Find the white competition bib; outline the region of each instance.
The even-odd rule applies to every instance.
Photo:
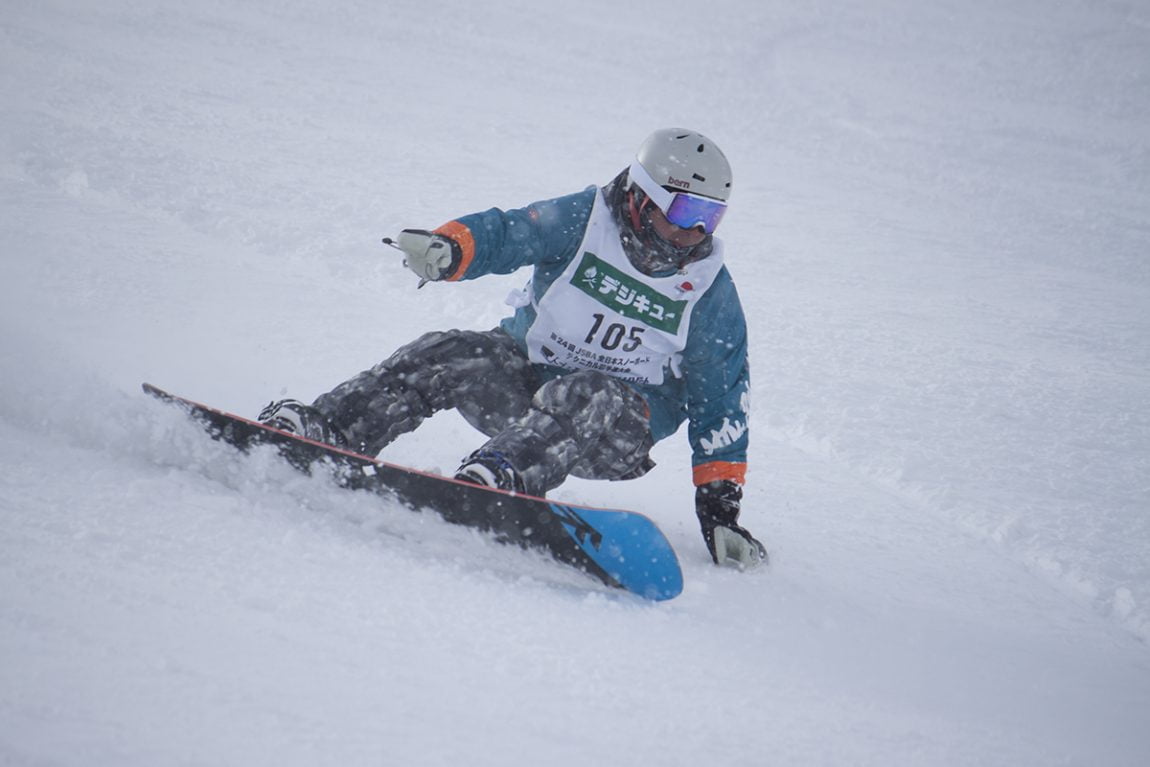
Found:
[[[572,370],[595,370],[629,382],[657,385],[663,383],[668,368],[677,374],[679,354],[685,348],[692,310],[722,269],[722,247],[716,239],[713,254],[667,277],[649,277],[636,270],[627,258],[607,204],[601,192],[596,197],[586,232],[574,259],[535,305],[537,317],[525,336],[530,360]]]

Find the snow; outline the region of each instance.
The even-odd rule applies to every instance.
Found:
[[[292,2],[7,0],[0,8],[0,760],[2,765],[622,764],[1141,765],[1150,762],[1150,260],[1150,10],[1142,3],[1018,0],[653,3]],[[309,399],[429,329],[493,327],[525,274],[421,289],[378,238],[492,206],[511,207],[609,181],[649,131],[671,124],[698,128],[722,145],[735,166],[734,204],[721,229],[750,322],[755,417],[744,521],[772,550],[770,570],[740,574],[711,567],[695,524],[684,435],[658,445],[654,473],[624,485],[569,480],[557,498],[640,510],[657,520],[681,555],[684,595],[656,605],[604,590],[578,573],[440,521],[297,475],[265,453],[239,459],[138,390],[144,380],[248,416],[281,394]],[[386,459],[446,472],[480,440],[455,414],[442,414],[384,451]]]

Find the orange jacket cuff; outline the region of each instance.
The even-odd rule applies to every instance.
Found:
[[[462,279],[473,260],[475,255],[475,242],[471,231],[464,225],[455,220],[438,227],[433,233],[447,237],[456,242],[460,247],[462,255],[461,261],[457,269],[451,276],[447,277],[445,281],[457,281]]]
[[[693,481],[697,487],[717,480],[731,480],[741,485],[745,484],[746,467],[745,463],[715,461],[698,465],[693,468]]]

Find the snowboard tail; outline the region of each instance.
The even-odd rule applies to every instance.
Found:
[[[492,534],[498,541],[544,551],[559,561],[577,568],[605,584],[655,601],[673,598],[682,591],[682,573],[674,550],[656,525],[648,518],[636,512],[561,504],[545,499],[488,488],[400,466],[308,439],[168,393],[152,385],[143,384],[145,393],[181,407],[213,437],[244,451],[259,445],[273,445],[292,466],[309,473],[317,462],[327,467],[340,487],[372,491],[396,499],[409,508],[432,510],[449,522],[472,527]]]

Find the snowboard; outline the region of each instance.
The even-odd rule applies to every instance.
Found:
[[[490,534],[498,541],[545,552],[558,561],[573,566],[605,584],[656,602],[673,598],[682,591],[682,573],[675,552],[656,524],[644,515],[630,511],[563,504],[541,498],[484,487],[382,461],[302,437],[178,396],[146,383],[142,387],[147,394],[182,408],[213,438],[245,451],[260,445],[272,445],[289,464],[304,472],[327,471],[341,487],[374,492],[395,499],[412,510],[432,510],[448,522],[473,527]]]

